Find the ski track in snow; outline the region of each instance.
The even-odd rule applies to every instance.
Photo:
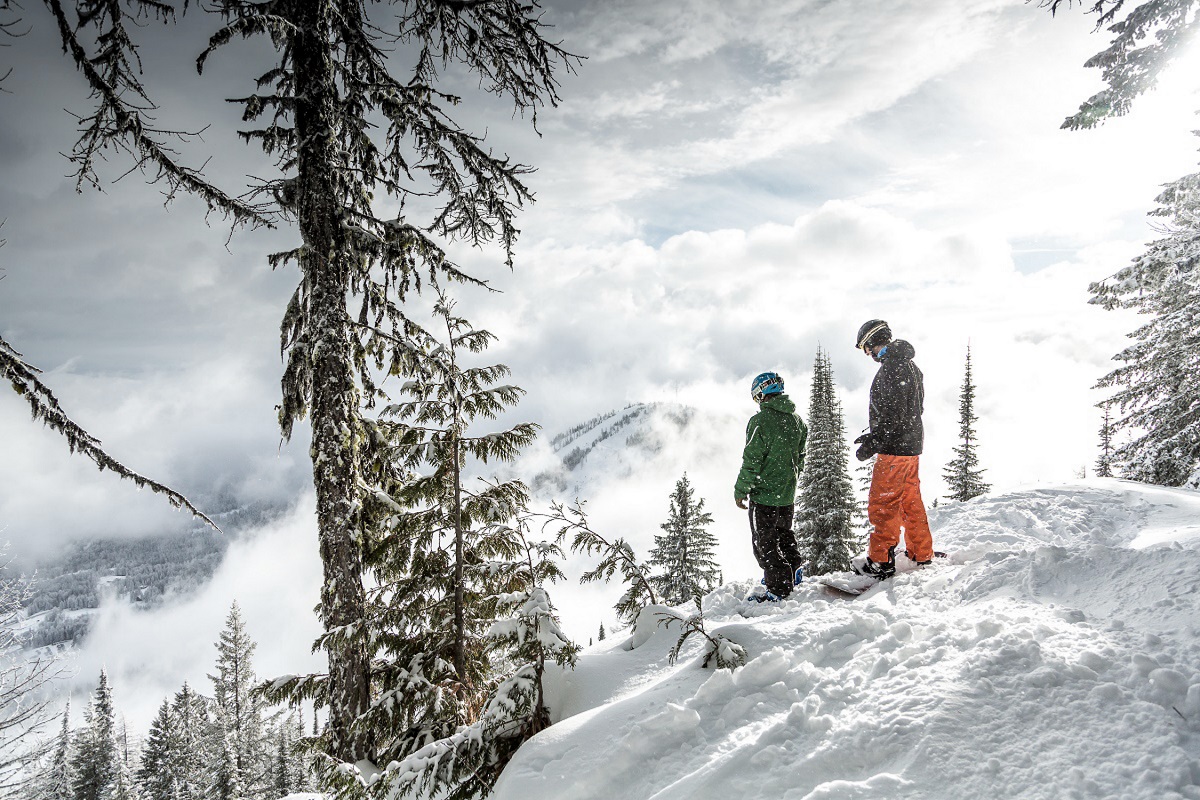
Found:
[[[749,663],[734,672],[702,668],[700,641],[690,639],[677,665],[667,663],[678,628],[656,625],[659,607],[645,610],[634,636],[615,637],[585,651],[576,670],[554,676],[549,696],[557,723],[525,745],[505,771],[493,796],[496,800],[769,797],[790,800],[840,800],[856,798],[1184,798],[1200,797],[1200,493],[1107,480],[986,497],[931,513],[936,545],[951,552],[947,563],[901,575],[852,601],[834,597],[814,583],[805,583],[782,605],[747,605],[743,600],[757,579],[725,586],[704,599],[707,627],[744,646]]]

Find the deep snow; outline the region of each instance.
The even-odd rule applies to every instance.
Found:
[[[550,697],[557,723],[524,746],[499,780],[495,800],[550,798],[776,798],[794,800],[857,798],[1200,798],[1200,494],[1105,479],[986,497],[932,512],[935,545],[952,553],[949,562],[900,576],[850,601],[808,582],[782,605],[747,605],[742,599],[757,579],[727,585],[703,600],[708,627],[745,647],[748,663],[734,672],[700,667],[700,642],[690,641],[675,667],[666,660],[676,632],[655,625],[660,608],[644,611],[636,636],[616,635],[584,652],[575,671],[556,676]]]

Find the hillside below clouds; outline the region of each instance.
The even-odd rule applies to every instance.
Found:
[[[959,800],[1097,798],[1200,799],[1200,494],[1109,479],[984,497],[937,509],[930,515],[938,546],[952,552],[948,563],[902,575],[850,601],[807,582],[784,604],[750,606],[742,601],[753,579],[731,583],[703,599],[707,626],[746,648],[747,665],[733,672],[702,668],[699,643],[690,640],[676,666],[667,661],[678,632],[656,623],[664,608],[646,609],[634,635],[615,636],[584,651],[574,672],[556,673],[549,697],[556,723],[522,747],[496,787],[495,800],[644,798],[694,800],[758,797],[816,800],[880,797]]]

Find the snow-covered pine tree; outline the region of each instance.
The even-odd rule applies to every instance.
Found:
[[[959,424],[960,443],[952,449],[956,456],[944,468],[943,476],[950,490],[946,499],[962,502],[984,494],[990,490],[990,485],[983,480],[983,469],[979,468],[975,427],[978,418],[974,411],[976,386],[973,381],[971,352],[968,345],[966,356],[964,379],[960,393],[959,406],[960,415]]]
[[[1113,477],[1112,465],[1113,455],[1113,429],[1109,402],[1099,404],[1103,409],[1104,414],[1102,424],[1099,430],[1100,441],[1099,445],[1100,453],[1095,464],[1095,476],[1100,477]]]
[[[1136,342],[1113,357],[1123,364],[1100,380],[1098,387],[1119,389],[1107,402],[1116,405],[1121,416],[1112,423],[1112,434],[1127,431],[1133,438],[1115,450],[1112,463],[1126,478],[1170,486],[1200,482],[1195,470],[1200,457],[1200,432],[1194,400],[1198,389],[1195,320],[1200,303],[1195,267],[1200,259],[1200,226],[1196,222],[1200,204],[1200,173],[1192,173],[1166,185],[1150,215],[1164,219],[1163,234],[1129,265],[1091,287],[1092,303],[1108,308],[1128,308],[1152,318],[1129,335]],[[1108,118],[1128,113],[1135,99],[1154,86],[1160,73],[1190,45],[1194,10],[1191,0],[1177,2],[1098,0],[1088,8],[1097,15],[1097,29],[1105,28],[1114,35],[1108,47],[1087,61],[1087,66],[1100,69],[1107,87],[1090,98],[1062,124],[1065,129],[1092,128]],[[1052,13],[1071,4],[1068,0],[1042,0]]]
[[[660,526],[665,534],[655,536],[655,546],[649,555],[648,564],[661,570],[649,578],[666,604],[677,605],[696,597],[702,597],[722,583],[722,574],[714,559],[714,551],[717,545],[716,537],[706,530],[712,522],[712,515],[704,510],[704,499],[695,499],[693,489],[685,473],[677,482],[671,496],[667,521]]]
[[[298,713],[293,736],[289,737],[293,743],[288,750],[289,760],[288,767],[294,792],[316,792],[311,766],[310,749],[312,742],[305,743],[305,727],[302,709]],[[314,711],[313,738],[318,737],[318,733]]]
[[[238,604],[234,600],[216,646],[217,650],[216,673],[208,676],[213,685],[216,716],[225,730],[222,738],[228,738],[235,762],[239,791],[248,796],[257,796],[269,783],[270,746],[265,727],[266,699],[254,691],[257,681],[252,659],[257,646],[246,630]]]
[[[601,622],[599,628],[598,634],[597,641],[605,641],[607,634],[603,622]]]
[[[279,725],[275,731],[276,749],[272,773],[272,781],[273,797],[278,798],[283,797],[295,791],[296,787],[293,779],[291,745],[286,725]]]
[[[30,794],[33,800],[72,800],[74,791],[72,775],[70,769],[71,736],[70,725],[70,702],[69,697],[62,716],[61,727],[50,748],[47,762],[39,774]]]
[[[798,516],[799,520],[798,545],[807,562],[810,574],[817,575],[850,569],[850,558],[861,548],[861,537],[854,527],[858,509],[850,474],[842,408],[836,392],[830,360],[822,349],[818,348],[814,364],[814,374],[811,388],[807,438],[803,471],[800,476]]]
[[[509,615],[495,622],[487,634],[502,646],[519,667],[498,685],[483,716],[486,735],[492,751],[484,760],[482,769],[476,771],[473,781],[486,793],[521,744],[550,725],[550,712],[546,705],[544,677],[549,662],[564,668],[574,668],[579,648],[563,633],[546,585],[566,578],[558,564],[565,556],[558,542],[529,541],[527,525],[521,524],[514,529],[525,555],[524,562],[516,562],[510,582],[519,589],[500,596],[498,612]]]
[[[117,746],[115,714],[112,695],[106,672],[101,670],[98,685],[85,712],[85,724],[76,736],[71,761],[71,771],[73,775],[73,800],[107,800],[120,766]]]
[[[537,0],[438,1],[377,5],[328,0],[266,4],[253,0],[218,0],[203,7],[225,19],[195,63],[202,71],[216,53],[236,39],[258,38],[275,51],[276,60],[239,99],[249,129],[239,134],[273,159],[281,176],[252,187],[258,206],[219,189],[176,160],[169,140],[189,135],[155,127],[153,102],[142,82],[134,33],[143,18],[174,21],[173,7],[158,0],[130,0],[129,4],[77,0],[79,24],[72,23],[62,0],[46,0],[64,47],[92,91],[96,111],[81,118],[79,139],[72,153],[78,184],[98,183],[95,166],[113,151],[126,151],[151,179],[166,182],[168,197],[189,191],[238,224],[294,223],[300,240],[296,247],[271,257],[272,266],[297,265],[301,279],[283,317],[282,345],[286,355],[279,420],[286,439],[297,421],[309,417],[320,551],[324,567],[320,615],[328,635],[319,640],[329,656],[329,673],[316,689],[329,710],[325,745],[329,753],[350,763],[366,755],[367,744],[354,736],[371,701],[371,668],[361,632],[366,614],[359,508],[376,489],[362,478],[365,411],[383,395],[373,373],[391,347],[404,348],[402,305],[423,279],[472,280],[446,256],[445,243],[458,240],[477,247],[498,240],[512,265],[516,209],[533,197],[522,181],[531,169],[493,151],[477,136],[456,125],[450,111],[462,102],[442,84],[464,85],[464,74],[476,76],[480,90],[512,100],[515,111],[536,121],[538,108],[557,103],[556,68],[571,68],[575,58],[544,37],[545,23]],[[428,209],[428,218],[409,218],[409,208]]]
[[[401,444],[412,449],[411,465],[420,470],[396,498],[413,511],[393,517],[393,522],[412,536],[438,561],[448,556],[452,575],[443,588],[452,613],[451,656],[458,683],[479,688],[483,675],[468,666],[468,650],[481,640],[486,627],[480,618],[468,619],[468,604],[479,610],[479,576],[470,576],[471,565],[487,559],[517,556],[516,543],[501,524],[510,520],[527,505],[527,491],[521,482],[485,483],[473,490],[465,476],[471,462],[510,461],[536,437],[537,426],[525,422],[502,432],[472,433],[468,429],[478,419],[492,420],[518,401],[524,390],[498,383],[510,373],[505,365],[471,367],[461,363],[465,355],[482,353],[495,338],[455,313],[455,303],[440,289],[434,311],[442,330],[437,334],[410,326],[411,349],[408,360],[396,371],[413,377],[404,389],[413,399],[387,407],[381,417],[401,421]],[[419,577],[423,581],[438,575],[436,568]],[[428,602],[431,586],[422,591]],[[425,614],[437,610],[426,605]]]
[[[670,613],[659,614],[659,626],[678,621],[680,632],[675,644],[668,653],[668,663],[673,665],[677,662],[683,647],[689,638],[697,635],[705,641],[705,654],[701,665],[706,668],[711,662],[715,662],[717,668],[734,670],[746,664],[746,654],[744,648],[717,632],[710,633],[706,628],[701,597],[696,596],[692,598],[695,610],[685,617]]]
[[[1151,318],[1128,335],[1135,342],[1113,357],[1122,364],[1098,381],[1097,388],[1116,389],[1103,407],[1115,407],[1120,415],[1110,422],[1110,437],[1124,431],[1130,435],[1112,453],[1111,463],[1125,478],[1167,486],[1184,485],[1200,461],[1200,409],[1194,399],[1200,395],[1200,339],[1194,322],[1200,314],[1200,283],[1195,266],[1200,262],[1200,173],[1193,173],[1167,185],[1157,199],[1158,207],[1149,213],[1166,221],[1159,226],[1164,236],[1150,243],[1142,254],[1112,276],[1089,287],[1093,303],[1108,308],[1132,309]]]
[[[504,646],[517,668],[499,681],[475,722],[423,747],[402,760],[389,765],[371,788],[373,797],[392,799],[417,795],[462,800],[486,796],[520,744],[550,724],[550,712],[546,706],[543,679],[549,663],[573,669],[579,648],[564,635],[544,584],[564,578],[558,563],[562,558],[561,535],[553,542],[532,542],[528,537],[530,515],[522,515],[510,531],[524,551],[524,559],[496,565],[514,588],[498,597],[500,611],[511,616],[496,621],[488,632],[489,638]],[[338,797],[355,796],[357,787],[355,778],[341,778]]]
[[[141,753],[141,762],[136,774],[137,780],[143,800],[176,800],[178,793],[174,761],[178,748],[174,721],[169,700],[164,699],[151,725]]]
[[[500,431],[479,431],[479,422],[493,420],[520,400],[521,388],[500,383],[510,373],[505,365],[470,366],[468,356],[482,353],[495,338],[456,313],[454,302],[439,288],[433,311],[439,326],[426,330],[409,323],[407,362],[393,370],[410,378],[403,390],[410,398],[385,408],[375,431],[388,443],[364,462],[389,490],[387,500],[367,507],[372,524],[367,560],[380,588],[369,595],[376,635],[369,652],[385,655],[389,667],[375,669],[384,687],[407,685],[409,690],[389,701],[394,707],[372,721],[371,748],[392,760],[477,719],[492,682],[493,663],[486,634],[495,616],[495,594],[508,588],[498,568],[522,554],[510,522],[526,508],[529,493],[521,481],[488,481],[471,475],[490,462],[509,462],[536,437],[537,425],[522,423]],[[398,464],[412,471],[405,476],[388,473]],[[396,712],[404,724],[396,727]]]
[[[244,784],[237,746],[235,731],[231,721],[225,718],[223,710],[218,709],[216,728],[219,745],[211,780],[206,794],[207,800],[243,800],[248,797],[265,795],[264,790],[248,795]]]
[[[170,709],[173,725],[173,734],[170,751],[171,755],[167,768],[174,772],[175,782],[175,794],[173,800],[205,800],[211,781],[212,766],[220,759],[220,739],[211,717],[209,700],[196,693],[186,682],[173,698]]]
[[[116,773],[105,795],[105,800],[141,800],[137,785],[134,780],[129,762],[126,757],[120,757],[118,761]]]
[[[456,314],[454,304],[439,286],[433,310],[439,327],[427,329],[407,320],[402,362],[390,364],[391,373],[410,377],[402,389],[409,399],[385,407],[378,420],[361,422],[366,433],[360,474],[374,488],[358,516],[363,526],[364,561],[372,577],[366,622],[356,633],[372,660],[373,703],[355,722],[372,760],[381,765],[396,761],[478,719],[494,680],[496,644],[485,636],[495,617],[496,594],[517,589],[506,566],[523,553],[509,523],[527,506],[528,492],[520,481],[488,481],[477,475],[482,465],[512,460],[536,435],[537,425],[519,424],[500,431],[478,430],[481,421],[494,420],[524,394],[516,386],[500,384],[510,371],[504,365],[470,366],[469,356],[483,352],[495,337]],[[276,695],[302,697],[313,683],[303,678],[279,683]],[[341,762],[325,760],[315,765],[323,778],[335,778]]]

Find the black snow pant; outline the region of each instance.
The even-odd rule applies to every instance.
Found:
[[[793,587],[794,570],[803,564],[792,528],[794,511],[794,505],[776,507],[758,504],[751,501],[748,505],[754,555],[759,565],[763,569],[767,590],[781,598],[789,596]]]

